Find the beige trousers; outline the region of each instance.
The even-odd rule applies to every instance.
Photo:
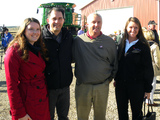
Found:
[[[102,84],[93,85],[89,84],[84,84],[76,85],[75,90],[75,96],[76,102],[77,114],[78,120],[88,120],[89,115],[91,108],[92,104],[93,105],[94,115],[94,120],[106,120],[105,118],[106,114],[106,110],[108,98],[109,86],[109,82],[108,80]]]

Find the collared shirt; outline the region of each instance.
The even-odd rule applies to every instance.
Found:
[[[79,30],[77,35],[82,35],[80,34],[86,33],[82,30]]]
[[[47,27],[48,31],[52,34],[54,39],[57,39],[55,40],[59,43],[61,43],[62,33],[62,31],[60,31],[60,33],[56,36],[51,30],[50,32],[49,26],[49,24]]]
[[[87,31],[87,36],[91,39],[95,39],[93,38],[89,35],[89,31]],[[99,36],[102,35],[102,32],[100,30],[100,35]],[[98,36],[97,36],[97,37],[98,37]]]
[[[128,39],[126,39],[126,42],[125,53],[129,50],[130,47],[136,44],[139,40],[139,39],[136,40],[131,42],[130,44]]]

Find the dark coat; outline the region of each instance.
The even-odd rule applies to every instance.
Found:
[[[118,70],[115,80],[116,82],[116,84],[120,82],[120,83],[125,82],[130,84],[135,83],[133,84],[137,83],[137,84],[139,83],[143,85],[144,87],[144,92],[151,92],[152,88],[152,82],[154,74],[152,65],[152,61],[150,53],[150,49],[149,46],[146,45],[140,41],[138,41],[135,45],[131,46],[129,50],[128,50],[126,54],[125,53],[125,48],[124,46],[123,52],[119,61]]]
[[[57,89],[67,87],[69,87],[72,81],[72,77],[73,77],[71,64],[72,58],[72,46],[73,38],[72,34],[67,30],[68,29],[62,28],[62,36],[61,43],[58,43],[53,36],[48,30],[46,25],[43,30],[43,37],[47,50],[48,48],[48,53],[49,61],[46,62],[46,69],[45,73],[47,81],[48,89]]]
[[[12,120],[19,120],[17,119],[23,117],[27,114],[34,120],[50,120],[49,105],[47,94],[47,90],[45,82],[45,77],[44,73],[45,67],[45,61],[44,61],[39,52],[39,57],[30,51],[29,52],[29,59],[26,63],[25,61],[21,59],[19,52],[17,52],[18,47],[12,48],[14,47],[11,47],[7,50],[4,61],[6,77],[7,87],[7,91],[9,99],[10,105],[11,110]]]
[[[153,41],[155,41],[158,45],[159,47],[159,38],[158,34],[156,30],[151,30],[154,32],[155,38]]]

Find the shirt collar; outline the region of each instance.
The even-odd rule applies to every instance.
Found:
[[[56,36],[50,29],[50,26],[48,24],[47,28],[50,33],[55,36]],[[57,36],[59,35],[60,33],[61,35],[62,29],[59,34]]]
[[[126,44],[134,45],[140,40],[138,39],[136,40],[131,42],[130,44],[128,39],[126,39]]]
[[[136,40],[131,42],[130,44],[128,39],[126,39],[126,40],[125,53],[129,50],[130,47],[136,44],[139,40],[139,39]]]
[[[95,39],[93,38],[89,35],[89,31],[87,31],[87,36],[91,39]],[[100,30],[100,34],[101,35],[97,36],[98,37],[103,34],[102,33]]]
[[[60,32],[57,36],[51,31],[50,32],[49,26],[48,24],[47,28],[48,30],[52,35],[54,39],[57,39],[55,40],[59,43],[61,43],[62,33],[62,29]]]

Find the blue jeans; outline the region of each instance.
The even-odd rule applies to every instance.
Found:
[[[55,114],[55,107],[57,112],[58,118],[58,120],[68,120],[68,114],[70,103],[70,91],[69,87],[65,87],[65,88],[53,90],[49,90],[49,104],[50,112],[51,120],[54,120]]]

